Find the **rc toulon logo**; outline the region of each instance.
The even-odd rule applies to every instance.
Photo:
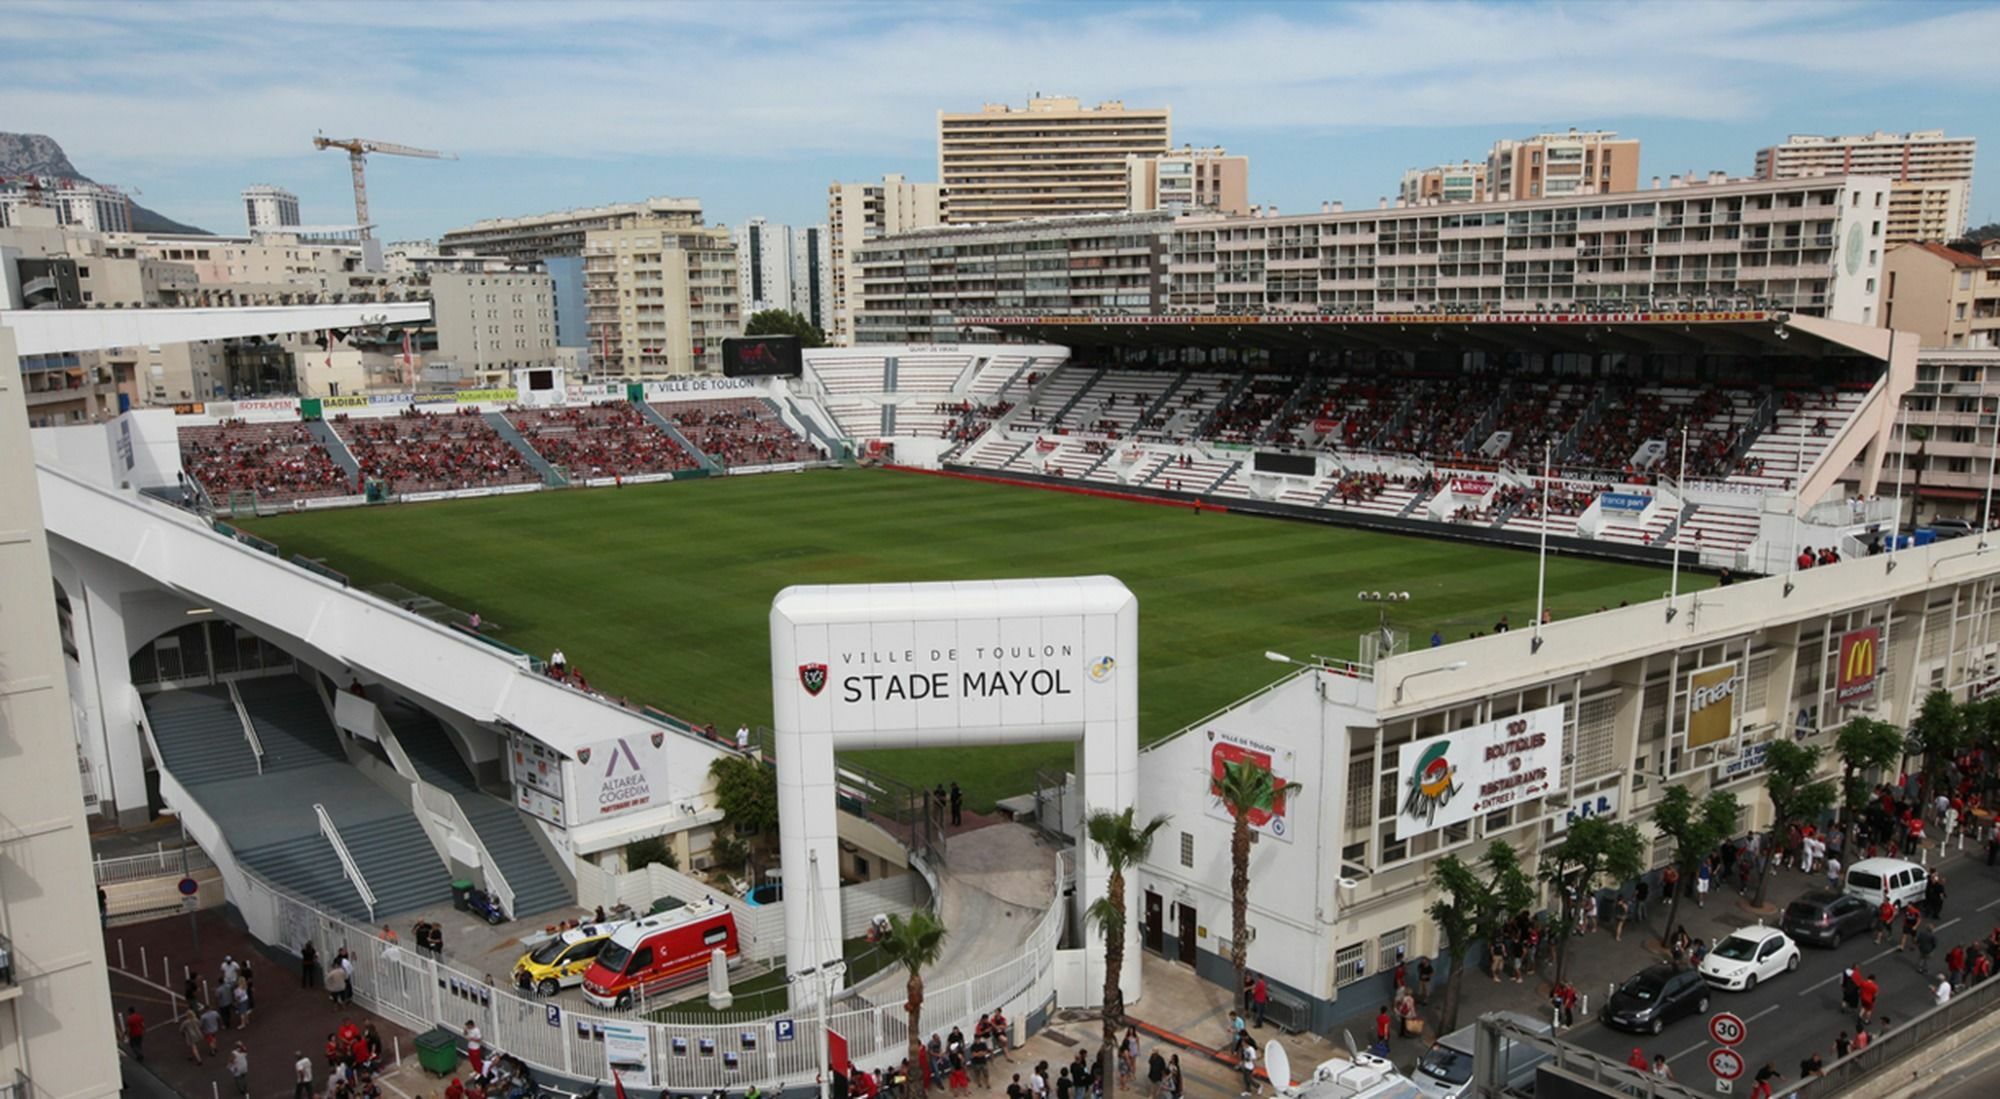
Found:
[[[1436,814],[1462,789],[1456,781],[1456,770],[1447,758],[1450,746],[1448,741],[1441,741],[1426,749],[1409,781],[1409,790],[1402,810],[1405,816],[1423,819],[1426,825],[1433,823]]]
[[[829,668],[826,663],[804,663],[799,666],[799,675],[802,686],[812,696],[818,696],[827,684]]]

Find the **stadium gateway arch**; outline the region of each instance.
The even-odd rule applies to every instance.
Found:
[[[836,749],[953,747],[1071,740],[1084,811],[1120,811],[1134,804],[1138,778],[1137,601],[1115,578],[1101,577],[790,587],[776,595],[771,610],[772,680],[788,973],[796,974],[841,957],[836,801]],[[1109,872],[1097,851],[1081,843],[1078,905],[1104,893]],[[1091,935],[1085,959],[1090,988],[1101,987],[1103,943]],[[1141,995],[1140,966],[1124,966],[1120,990],[1128,1003]],[[1127,957],[1135,957],[1137,906],[1128,906]]]

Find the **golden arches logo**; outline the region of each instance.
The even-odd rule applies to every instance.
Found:
[[[1875,674],[1876,647],[1873,637],[1862,637],[1851,644],[1844,661],[1844,675],[1847,680],[1853,680],[1871,677]]]

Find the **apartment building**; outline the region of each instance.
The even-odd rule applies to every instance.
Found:
[[[2000,242],[1989,242],[1983,255],[1974,255],[1931,242],[1896,245],[1887,251],[1881,319],[1882,326],[1917,334],[1923,347],[1964,349],[2000,347]]]
[[[1939,518],[1962,518],[1977,522],[1985,511],[1988,487],[1995,484],[1994,460],[2000,441],[1995,432],[2000,415],[2000,350],[1989,347],[1978,349],[1925,349],[1918,358],[1916,382],[1903,399],[1896,430],[1885,456],[1878,491],[1883,496],[1901,499],[1905,522],[1921,526]],[[1851,487],[1861,482],[1863,461],[1857,460],[1843,478]]]
[[[1757,151],[1755,175],[1766,180],[1836,175],[1884,176],[1892,180],[1888,240],[1891,245],[1915,241],[1948,241],[1963,235],[1967,226],[1977,139],[1948,137],[1941,129],[1900,133],[1878,131],[1870,134],[1838,136],[1790,135],[1784,143]]]
[[[1425,169],[1411,169],[1405,172],[1399,191],[1399,202],[1408,206],[1435,203],[1479,202],[1487,200],[1486,163],[1467,160],[1455,165],[1440,165]]]
[[[1130,215],[1125,219],[1057,219],[1014,225],[932,230],[874,242],[861,248],[862,300],[856,326],[860,342],[962,338],[959,319],[996,309],[1116,308],[1137,312],[1168,308],[1196,313],[1481,311],[1572,307],[1579,303],[1724,301],[1750,295],[1783,309],[1868,325],[1876,322],[1889,182],[1879,178],[1682,181],[1654,190],[1561,198],[1252,217]]]
[[[830,291],[827,310],[831,327],[823,326],[833,344],[845,346],[855,343],[854,316],[860,284],[858,253],[861,246],[884,237],[940,224],[940,187],[936,183],[911,183],[898,174],[888,174],[878,183],[834,183],[829,186],[827,236]]]
[[[792,232],[791,251],[792,290],[790,309],[805,318],[823,333],[829,333],[831,325],[831,253],[830,230],[826,224],[797,228]]]
[[[254,233],[301,225],[299,201],[295,193],[273,185],[261,184],[245,188],[240,194],[245,210],[247,232]]]
[[[1127,157],[1165,155],[1171,148],[1171,110],[1127,107],[1117,99],[1086,108],[1073,96],[1035,96],[1024,108],[988,103],[975,113],[939,112],[939,178],[944,194],[943,220],[946,224],[971,225],[1068,215],[1120,213],[1127,209]]]
[[[597,376],[649,377],[720,372],[722,338],[741,333],[736,246],[728,229],[686,225],[684,217],[641,218],[616,228],[593,230],[587,233],[583,254],[588,338]]]
[[[1236,215],[1249,214],[1248,189],[1248,157],[1228,154],[1222,147],[1200,148],[1185,147],[1159,156],[1132,154],[1127,157],[1127,209],[1132,212],[1167,210],[1179,212],[1204,211]]]
[[[1573,128],[1563,133],[1550,132],[1496,142],[1488,152],[1486,173],[1488,198],[1520,200],[1636,191],[1639,185],[1640,142],[1636,139],[1620,139],[1614,131],[1580,131]]]
[[[1164,261],[1175,223],[1170,213],[1152,213],[1063,218],[980,227],[939,227],[905,233],[865,245],[859,253],[859,306],[855,330],[857,343],[958,343],[972,335],[962,330],[957,318],[996,311],[1027,310],[1050,312],[1113,309],[1142,313],[1160,311],[1165,304],[1162,289]]]
[[[549,256],[582,256],[588,232],[634,225],[642,221],[678,228],[693,228],[703,225],[699,198],[654,197],[637,202],[574,209],[521,217],[486,219],[442,234],[438,249],[447,254],[473,254],[499,257],[513,264],[524,264]]]
[[[53,210],[58,225],[88,232],[124,232],[131,228],[131,202],[124,193],[109,187],[87,182],[66,181],[68,186],[16,186],[10,183],[0,188],[0,227],[36,223],[24,212],[37,209]]]
[[[792,296],[791,245],[792,229],[788,226],[771,224],[759,216],[733,230],[738,268],[738,301],[746,319],[757,312],[769,309],[790,309]]]
[[[513,370],[553,364],[556,359],[555,290],[552,277],[537,270],[500,273],[436,272],[429,277],[437,334],[437,350],[430,362],[455,364],[459,376],[511,380]]]

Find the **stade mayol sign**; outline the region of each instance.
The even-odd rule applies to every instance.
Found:
[[[1411,313],[1239,315],[1061,315],[977,316],[958,318],[957,323],[992,327],[1016,325],[1173,326],[1228,326],[1332,324],[1387,324],[1410,325],[1435,324],[1639,324],[1767,322],[1777,315],[1760,309],[1717,311],[1544,313],[1526,312],[1476,313],[1455,314]]]

